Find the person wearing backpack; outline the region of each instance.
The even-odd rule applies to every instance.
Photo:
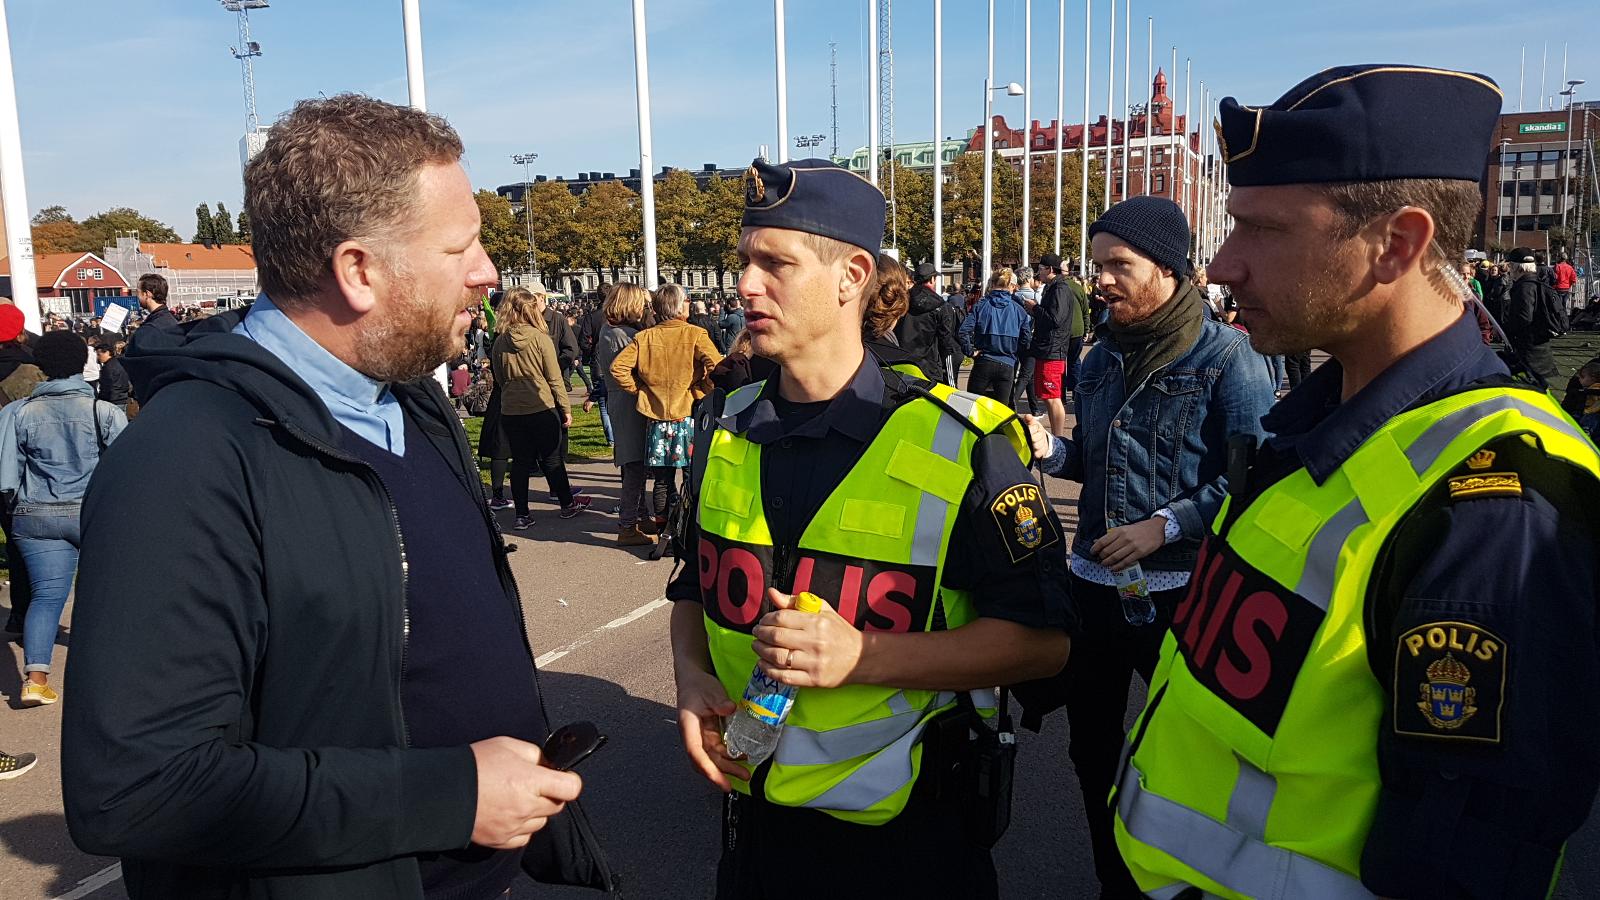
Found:
[[[92,475],[104,450],[128,424],[125,414],[114,405],[96,399],[94,389],[81,376],[88,349],[83,338],[69,331],[48,332],[37,342],[36,363],[49,380],[37,386],[26,400],[8,404],[0,413],[0,491],[12,511],[11,537],[27,563],[33,596],[23,628],[25,679],[19,700],[22,706],[31,707],[55,703],[59,696],[47,682],[61,615],[76,574],[79,551],[79,512]]]
[[[1515,266],[1515,280],[1511,283],[1506,320],[1503,324],[1512,347],[1521,358],[1528,370],[1542,378],[1548,384],[1554,384],[1557,374],[1550,342],[1557,333],[1556,322],[1552,321],[1553,305],[1546,296],[1547,292],[1553,295],[1553,290],[1539,279],[1537,264],[1532,256],[1524,256]]]

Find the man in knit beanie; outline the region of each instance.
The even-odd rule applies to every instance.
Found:
[[[1108,797],[1125,737],[1126,696],[1133,671],[1150,680],[1162,640],[1184,591],[1208,523],[1216,517],[1225,496],[1227,438],[1235,433],[1262,436],[1260,420],[1274,401],[1274,385],[1266,359],[1251,350],[1246,334],[1202,316],[1203,294],[1189,278],[1189,227],[1184,213],[1169,200],[1140,195],[1113,206],[1090,227],[1092,254],[1110,314],[1082,365],[1075,396],[1076,423],[1070,439],[1052,438],[1039,420],[1026,415],[1045,473],[1081,482],[1078,531],[1072,550],[1070,587],[1084,624],[1052,702],[1065,703],[1070,724],[1070,754],[1082,789],[1102,898],[1142,897],[1118,852]],[[1117,575],[1136,567],[1155,605],[1154,621],[1130,622],[1118,598]]]

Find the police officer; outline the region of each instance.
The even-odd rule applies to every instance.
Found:
[[[1564,842],[1584,821],[1595,795],[1600,737],[1600,654],[1596,634],[1596,499],[1600,497],[1600,457],[1547,395],[1516,382],[1480,338],[1456,274],[1480,206],[1477,184],[1503,99],[1495,83],[1480,75],[1410,66],[1338,67],[1309,78],[1267,107],[1222,101],[1218,143],[1228,164],[1234,229],[1210,266],[1211,278],[1230,286],[1255,349],[1269,355],[1321,348],[1333,356],[1265,417],[1265,448],[1234,440],[1229,498],[1200,552],[1188,595],[1179,605],[1112,801],[1120,850],[1142,890],[1152,897],[1536,897],[1551,889]]]
[[[883,368],[861,343],[885,217],[885,198],[872,184],[823,159],[773,165],[757,159],[747,174],[739,286],[755,353],[779,364],[776,375],[727,395],[717,418],[697,434],[692,485],[695,515],[683,539],[687,566],[668,585],[680,727],[691,763],[713,784],[728,792],[717,897],[940,896],[995,897],[993,862],[975,810],[968,722],[993,716],[995,686],[1055,673],[1067,657],[1071,611],[1064,589],[1065,556],[1060,525],[1025,467],[1026,437],[1010,410],[996,403]],[[757,662],[772,679],[800,688],[774,757],[753,769],[729,755],[723,732]],[[827,601],[819,614],[796,611],[794,595],[806,590]]]

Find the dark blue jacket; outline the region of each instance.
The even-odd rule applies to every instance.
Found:
[[[1014,366],[1022,349],[1028,345],[1032,331],[1031,317],[1010,291],[992,291],[974,305],[960,327],[959,338],[963,351],[969,356],[979,356],[1010,366]]]

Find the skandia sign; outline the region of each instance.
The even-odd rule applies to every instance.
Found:
[[[1566,129],[1566,122],[1556,121],[1558,122],[1532,123],[1519,125],[1519,134],[1550,133],[1564,133]]]

